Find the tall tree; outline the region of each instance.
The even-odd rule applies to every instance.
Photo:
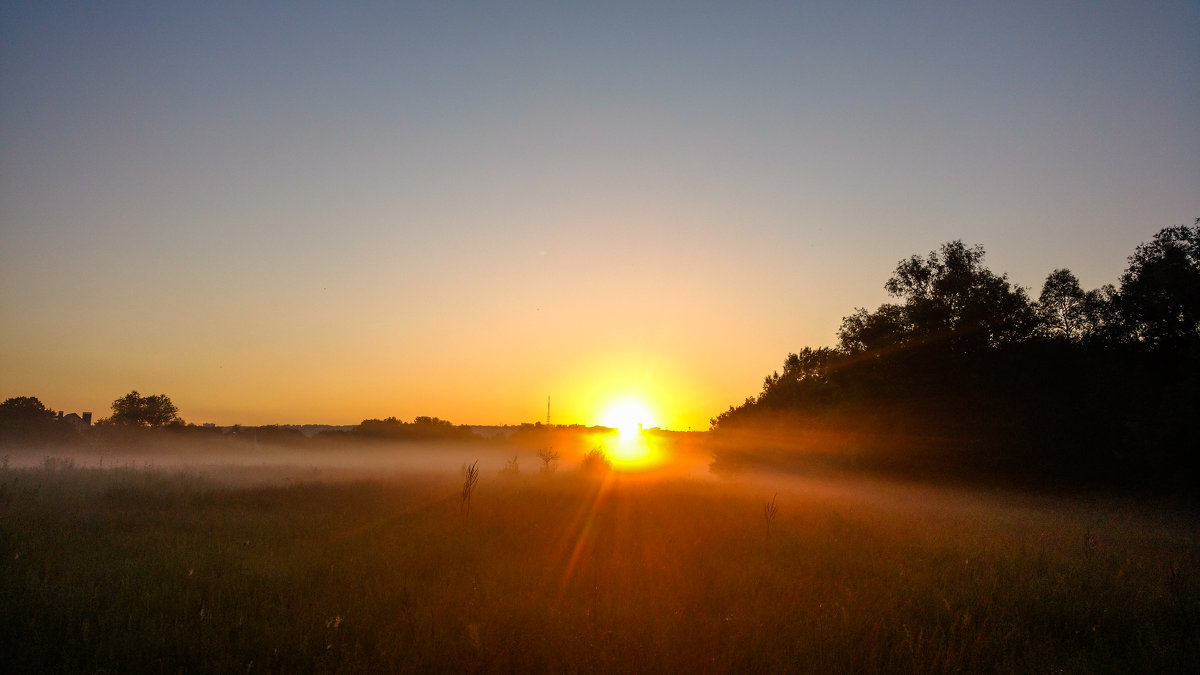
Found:
[[[851,352],[866,351],[916,343],[947,342],[961,352],[1019,341],[1029,336],[1038,325],[1038,318],[1024,290],[1009,283],[1006,275],[997,275],[983,265],[984,251],[981,246],[968,247],[957,240],[945,244],[925,257],[915,255],[899,263],[885,287],[889,294],[902,300],[903,304],[884,304],[874,314],[861,309],[844,320],[839,335],[842,348]]]
[[[1064,337],[1069,340],[1077,340],[1084,334],[1086,327],[1086,307],[1087,295],[1080,286],[1078,280],[1073,273],[1066,269],[1055,269],[1045,280],[1038,301],[1038,309],[1044,321],[1044,327],[1049,334]]]
[[[1200,217],[1191,225],[1166,228],[1157,233],[1151,242],[1140,244],[1129,260],[1129,266],[1121,278],[1118,302],[1122,316],[1133,339],[1155,348],[1184,349],[1200,341]]]

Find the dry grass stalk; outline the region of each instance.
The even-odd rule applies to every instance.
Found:
[[[469,518],[472,495],[480,474],[478,467],[478,459],[470,465],[463,465],[462,469],[464,480],[462,491],[460,509],[464,512],[465,517]]]

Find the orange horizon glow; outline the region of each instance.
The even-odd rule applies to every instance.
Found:
[[[630,434],[619,432],[611,435],[605,440],[604,449],[614,469],[624,472],[647,470],[661,465],[666,459],[665,454],[651,436],[638,429]]]
[[[622,437],[630,438],[637,435],[641,429],[659,426],[656,415],[650,407],[637,396],[625,396],[613,402],[609,403],[605,411],[601,416],[601,425],[619,430]]]
[[[661,453],[657,451],[648,435],[642,430],[659,427],[658,416],[653,408],[639,395],[630,394],[618,398],[608,403],[600,418],[601,425],[618,431],[605,439],[604,448],[614,468],[621,471],[638,470],[648,468],[657,464],[662,460]]]

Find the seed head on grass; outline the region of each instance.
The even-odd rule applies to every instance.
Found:
[[[461,497],[460,511],[464,511],[465,517],[469,518],[470,508],[473,491],[479,478],[478,459],[469,466],[464,464],[462,469],[464,480]]]
[[[777,494],[775,494],[770,501],[764,502],[763,507],[763,515],[766,526],[766,538],[769,543],[770,530],[771,525],[778,513]]]

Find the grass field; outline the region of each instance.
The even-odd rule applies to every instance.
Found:
[[[555,474],[483,472],[467,516],[461,507],[462,478],[455,472],[380,475],[371,479],[287,480],[233,484],[201,473],[147,468],[79,468],[68,462],[47,462],[43,467],[0,470],[0,667],[10,672],[855,672],[1200,672],[1200,535],[1194,513],[1118,502],[1037,498],[849,480],[659,480],[610,474],[590,477],[565,464]],[[774,499],[778,512],[769,521],[763,506]]]

